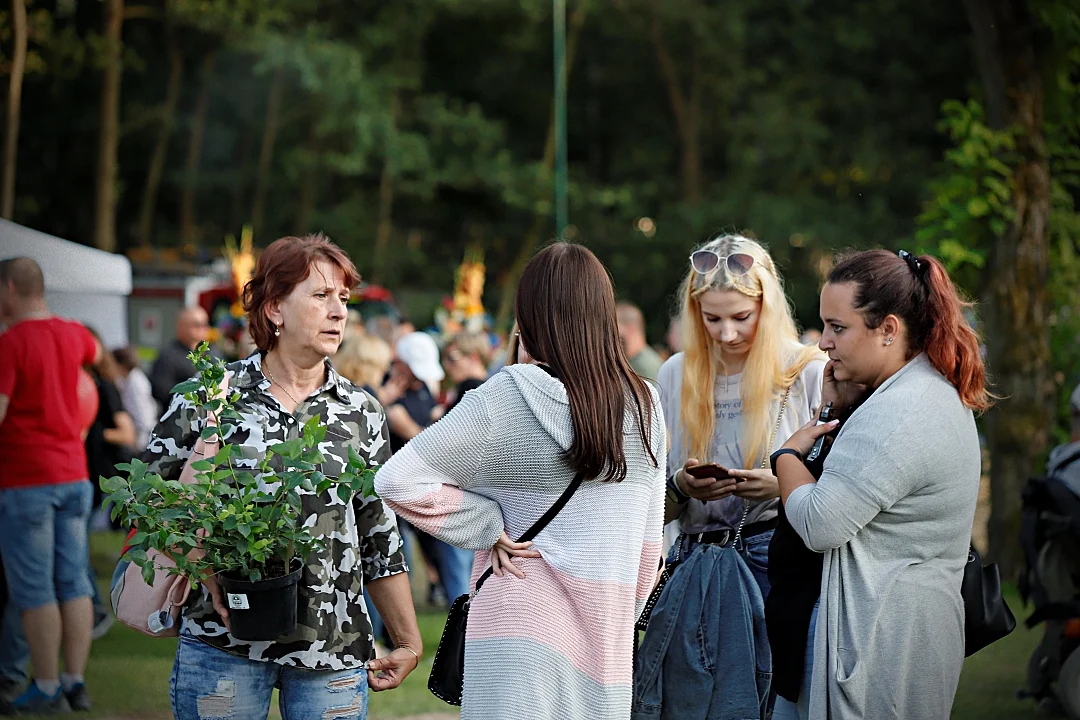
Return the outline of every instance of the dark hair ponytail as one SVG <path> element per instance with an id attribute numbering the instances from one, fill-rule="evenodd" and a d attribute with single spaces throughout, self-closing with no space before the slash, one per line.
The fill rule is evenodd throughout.
<path id="1" fill-rule="evenodd" d="M 877 329 L 890 313 L 902 319 L 908 331 L 908 346 L 910 354 L 925 352 L 933 365 L 956 389 L 964 406 L 982 412 L 991 406 L 991 397 L 987 389 L 986 370 L 980 353 L 978 336 L 964 317 L 963 311 L 973 305 L 963 300 L 942 263 L 930 255 L 902 257 L 885 250 L 871 250 L 851 254 L 841 258 L 830 272 L 828 283 L 851 283 L 855 285 L 854 306 L 861 312 L 868 327 Z"/>

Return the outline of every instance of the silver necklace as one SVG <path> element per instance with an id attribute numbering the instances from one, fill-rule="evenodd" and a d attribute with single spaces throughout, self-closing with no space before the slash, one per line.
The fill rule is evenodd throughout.
<path id="1" fill-rule="evenodd" d="M 264 361 L 264 362 L 262 367 L 272 384 L 275 384 L 285 392 L 288 397 L 298 406 L 301 404 L 281 383 L 276 380 Z"/>

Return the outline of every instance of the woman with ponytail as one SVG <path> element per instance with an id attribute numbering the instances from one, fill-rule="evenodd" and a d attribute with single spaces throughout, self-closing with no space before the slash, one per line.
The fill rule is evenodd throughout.
<path id="1" fill-rule="evenodd" d="M 964 609 L 960 592 L 980 480 L 980 451 L 974 416 L 991 405 L 978 339 L 962 313 L 966 307 L 941 263 L 933 257 L 874 250 L 844 256 L 831 271 L 821 295 L 820 315 L 825 325 L 820 347 L 829 354 L 822 395 L 843 422 L 817 481 L 801 462 L 817 438 L 838 428 L 837 420 L 816 427 L 813 421 L 794 434 L 772 458 L 788 520 L 810 549 L 824 554 L 820 604 L 815 628 L 809 718 L 948 718 L 964 660 Z"/>

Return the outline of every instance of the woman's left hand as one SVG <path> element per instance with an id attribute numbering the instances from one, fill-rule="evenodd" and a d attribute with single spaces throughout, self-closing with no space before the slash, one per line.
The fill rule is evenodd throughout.
<path id="1" fill-rule="evenodd" d="M 776 477 L 767 469 L 730 469 L 730 477 L 741 479 L 734 487 L 731 494 L 745 499 L 758 502 L 779 497 L 779 486 Z"/>
<path id="2" fill-rule="evenodd" d="M 522 557 L 537 558 L 541 557 L 540 551 L 532 550 L 532 542 L 517 543 L 511 540 L 504 530 L 491 552 L 491 562 L 493 574 L 498 577 L 502 577 L 505 570 L 519 578 L 524 578 L 525 574 L 511 562 L 511 557 Z"/>
<path id="3" fill-rule="evenodd" d="M 404 648 L 396 648 L 386 656 L 370 660 L 367 665 L 368 671 L 368 684 L 370 689 L 375 692 L 387 690 L 398 687 L 408 674 L 414 670 L 419 665 L 419 657 L 411 651 Z"/>
<path id="4" fill-rule="evenodd" d="M 818 426 L 816 416 L 792 435 L 782 447 L 796 450 L 804 460 L 812 448 L 815 441 L 820 437 L 834 431 L 839 424 L 839 420 L 833 420 Z"/>

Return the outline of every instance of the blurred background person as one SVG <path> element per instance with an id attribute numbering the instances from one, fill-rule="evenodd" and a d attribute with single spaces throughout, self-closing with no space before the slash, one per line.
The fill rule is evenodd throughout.
<path id="1" fill-rule="evenodd" d="M 197 345 L 209 339 L 210 329 L 208 316 L 205 310 L 198 306 L 185 308 L 179 315 L 176 322 L 176 338 L 161 350 L 152 368 L 150 375 L 154 399 L 163 407 L 167 407 L 170 401 L 171 389 L 177 384 L 192 377 L 196 370 L 187 356 Z"/>
<path id="2" fill-rule="evenodd" d="M 441 408 L 436 399 L 439 385 L 446 376 L 440 361 L 438 346 L 432 336 L 422 332 L 411 332 L 404 335 L 397 341 L 390 376 L 383 388 L 392 450 L 396 454 L 409 441 L 441 416 Z M 414 528 L 410 528 L 414 534 L 427 562 L 431 584 L 428 599 L 431 604 L 447 603 L 468 592 L 472 561 L 472 554 L 436 539 Z"/>
<path id="3" fill-rule="evenodd" d="M 665 340 L 672 355 L 682 352 L 684 348 L 683 338 L 682 321 L 681 314 L 677 314 L 671 317 L 666 335 Z"/>
<path id="4" fill-rule="evenodd" d="M 452 337 L 443 354 L 443 364 L 447 374 L 456 386 L 453 392 L 453 396 L 446 408 L 447 413 L 459 403 L 465 393 L 481 386 L 488 379 L 488 369 L 491 359 L 491 348 L 488 336 L 483 333 L 463 331 Z"/>
<path id="5" fill-rule="evenodd" d="M 149 378 L 140 366 L 135 349 L 130 346 L 115 348 L 112 353 L 116 363 L 118 374 L 116 385 L 120 393 L 124 409 L 132 419 L 135 431 L 135 448 L 140 450 L 146 446 L 151 432 L 160 414 L 159 408 L 153 397 L 152 388 Z"/>
<path id="6" fill-rule="evenodd" d="M 809 346 L 816 346 L 821 338 L 821 331 L 815 328 L 809 328 L 803 332 L 803 333 L 800 337 L 800 343 Z"/>
<path id="7" fill-rule="evenodd" d="M 412 332 L 400 337 L 395 346 L 395 355 L 385 389 L 386 407 L 390 429 L 391 448 L 396 452 L 439 416 L 437 396 L 439 385 L 446 376 L 440 361 L 438 346 L 429 334 L 421 332 Z"/>
<path id="8" fill-rule="evenodd" d="M 34 680 L 0 712 L 29 714 L 65 712 L 73 708 L 90 709 L 84 676 L 90 650 L 93 615 L 91 596 L 97 585 L 90 581 L 87 530 L 93 495 L 83 441 L 78 388 L 80 367 L 97 361 L 103 350 L 82 324 L 52 316 L 46 303 L 44 277 L 39 265 L 28 257 L 0 260 L 0 314 L 7 319 L 8 329 L 0 338 L 0 472 L 0 547 L 12 607 L 17 608 L 33 665 Z M 62 649 L 65 673 L 59 672 Z"/>
<path id="9" fill-rule="evenodd" d="M 633 370 L 640 376 L 655 382 L 664 360 L 648 344 L 646 338 L 644 317 L 640 309 L 632 303 L 623 301 L 616 304 L 616 309 L 619 335 L 628 359 Z"/>
<path id="10" fill-rule="evenodd" d="M 377 399 L 385 406 L 388 396 L 384 397 L 383 384 L 393 359 L 393 353 L 390 347 L 382 338 L 375 335 L 355 335 L 350 339 L 344 342 L 334 358 L 334 364 L 339 372 Z"/>

